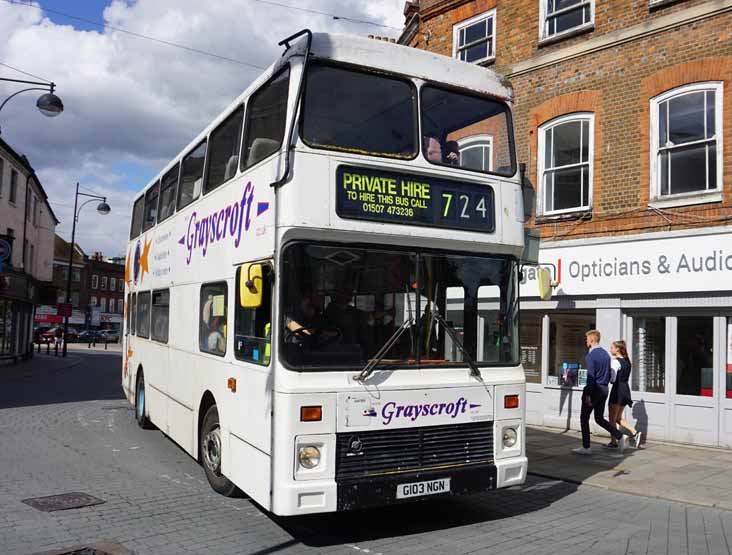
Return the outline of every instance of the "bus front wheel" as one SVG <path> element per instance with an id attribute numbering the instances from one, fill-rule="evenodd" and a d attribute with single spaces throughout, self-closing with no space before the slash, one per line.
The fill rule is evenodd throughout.
<path id="1" fill-rule="evenodd" d="M 238 491 L 236 486 L 227 478 L 221 472 L 222 448 L 221 431 L 217 406 L 213 405 L 207 411 L 204 417 L 202 427 L 199 436 L 200 449 L 201 457 L 206 476 L 209 483 L 216 492 L 228 497 L 234 496 Z"/>
<path id="2" fill-rule="evenodd" d="M 141 428 L 146 429 L 153 428 L 147 414 L 147 399 L 145 387 L 144 375 L 140 372 L 138 373 L 137 384 L 135 394 L 135 416 L 138 424 Z"/>

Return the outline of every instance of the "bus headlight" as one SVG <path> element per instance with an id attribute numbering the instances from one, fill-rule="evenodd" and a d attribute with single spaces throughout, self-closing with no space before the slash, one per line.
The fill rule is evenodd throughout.
<path id="1" fill-rule="evenodd" d="M 301 466 L 308 469 L 312 469 L 318 466 L 320 462 L 321 456 L 320 450 L 314 446 L 304 446 L 299 448 L 298 458 Z"/>
<path id="2" fill-rule="evenodd" d="M 507 428 L 503 430 L 503 434 L 502 439 L 504 448 L 512 448 L 516 444 L 517 440 L 517 434 L 515 428 Z"/>

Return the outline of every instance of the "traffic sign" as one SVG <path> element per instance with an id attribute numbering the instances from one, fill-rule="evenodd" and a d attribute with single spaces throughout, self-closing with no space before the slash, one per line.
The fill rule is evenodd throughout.
<path id="1" fill-rule="evenodd" d="M 57 308 L 57 316 L 70 317 L 72 314 L 72 303 L 58 303 Z"/>

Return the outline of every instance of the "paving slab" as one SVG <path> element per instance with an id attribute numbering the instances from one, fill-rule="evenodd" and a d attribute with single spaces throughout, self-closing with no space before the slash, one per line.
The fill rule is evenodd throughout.
<path id="1" fill-rule="evenodd" d="M 592 456 L 580 456 L 572 453 L 572 449 L 581 445 L 581 435 L 577 432 L 535 427 L 529 427 L 527 435 L 527 452 L 529 460 L 529 472 L 536 475 L 582 484 L 594 486 L 609 490 L 680 502 L 695 505 L 732 510 L 732 451 L 652 442 L 646 442 L 638 449 L 630 447 L 622 454 L 602 447 L 608 438 L 601 436 L 593 436 Z"/>

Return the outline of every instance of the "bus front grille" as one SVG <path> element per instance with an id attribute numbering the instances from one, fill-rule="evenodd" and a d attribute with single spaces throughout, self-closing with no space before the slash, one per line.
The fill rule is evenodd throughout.
<path id="1" fill-rule="evenodd" d="M 411 472 L 492 463 L 494 458 L 493 421 L 401 429 L 341 433 L 337 434 L 337 443 L 336 482 L 361 478 L 390 475 Z"/>

